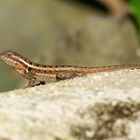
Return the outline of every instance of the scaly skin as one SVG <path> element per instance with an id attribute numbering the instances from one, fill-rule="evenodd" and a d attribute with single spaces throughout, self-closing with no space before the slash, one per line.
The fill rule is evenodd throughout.
<path id="1" fill-rule="evenodd" d="M 93 73 L 106 72 L 121 70 L 127 70 L 140 69 L 140 64 L 124 65 L 114 65 L 110 66 L 92 67 L 81 67 L 77 66 L 61 65 L 56 66 L 44 65 L 37 64 L 30 61 L 19 54 L 13 51 L 6 51 L 2 53 L 0 53 L 0 59 L 13 68 L 23 76 L 28 79 L 29 79 L 28 87 L 30 87 L 41 84 L 45 84 L 46 81 L 51 80 L 63 80 L 85 75 Z M 39 84 L 35 84 L 37 80 L 39 82 L 40 82 Z"/>

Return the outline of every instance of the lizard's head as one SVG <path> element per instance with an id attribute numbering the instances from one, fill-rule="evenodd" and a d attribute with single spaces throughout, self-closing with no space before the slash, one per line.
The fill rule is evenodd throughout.
<path id="1" fill-rule="evenodd" d="M 0 54 L 0 60 L 4 61 L 4 62 L 15 69 L 16 69 L 16 72 L 17 70 L 20 74 L 24 75 L 26 71 L 26 66 L 25 66 L 27 62 L 26 63 L 26 59 L 22 57 L 22 56 L 17 53 L 13 51 L 6 51 L 1 53 Z"/>

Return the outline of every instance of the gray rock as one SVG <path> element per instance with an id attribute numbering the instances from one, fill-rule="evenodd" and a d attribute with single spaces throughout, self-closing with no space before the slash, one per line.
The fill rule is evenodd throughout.
<path id="1" fill-rule="evenodd" d="M 0 140 L 68 140 L 129 140 L 127 139 L 140 140 L 140 132 L 139 134 L 140 125 L 140 70 L 135 70 L 131 71 L 125 70 L 127 71 L 109 72 L 101 73 L 89 75 L 85 77 L 76 78 L 69 80 L 62 81 L 57 83 L 50 83 L 44 86 L 40 86 L 31 88 L 22 89 L 18 89 L 0 94 Z"/>

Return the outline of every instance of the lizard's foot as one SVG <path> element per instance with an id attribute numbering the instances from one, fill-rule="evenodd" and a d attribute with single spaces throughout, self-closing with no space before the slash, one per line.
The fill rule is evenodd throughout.
<path id="1" fill-rule="evenodd" d="M 40 82 L 35 84 L 29 85 L 28 84 L 25 88 L 38 86 L 41 85 L 45 85 L 46 84 L 45 81 L 40 81 Z"/>

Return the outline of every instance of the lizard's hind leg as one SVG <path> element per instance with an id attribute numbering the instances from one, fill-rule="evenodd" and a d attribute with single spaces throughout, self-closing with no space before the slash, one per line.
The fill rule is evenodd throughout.
<path id="1" fill-rule="evenodd" d="M 58 73 L 56 76 L 56 80 L 60 81 L 61 80 L 71 79 L 77 77 L 81 77 L 85 75 L 86 74 L 74 73 L 60 72 L 62 73 Z"/>

